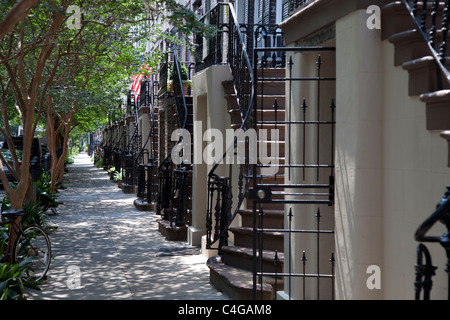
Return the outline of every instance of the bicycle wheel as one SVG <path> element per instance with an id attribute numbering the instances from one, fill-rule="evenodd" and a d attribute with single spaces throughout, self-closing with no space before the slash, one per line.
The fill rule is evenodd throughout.
<path id="1" fill-rule="evenodd" d="M 49 269 L 51 258 L 51 245 L 48 236 L 42 228 L 33 225 L 31 226 L 27 226 L 19 235 L 15 242 L 13 254 L 14 262 L 19 264 L 25 261 L 28 267 L 26 276 L 32 281 L 39 281 L 45 276 Z"/>

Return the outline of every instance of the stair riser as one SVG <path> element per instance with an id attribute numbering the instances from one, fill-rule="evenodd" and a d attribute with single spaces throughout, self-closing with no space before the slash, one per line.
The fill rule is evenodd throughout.
<path id="1" fill-rule="evenodd" d="M 383 7 L 381 11 L 381 34 L 382 40 L 388 39 L 392 35 L 404 31 L 414 29 L 416 26 L 411 17 L 409 13 L 404 5 L 401 1 L 397 1 L 389 4 Z"/>
<path id="2" fill-rule="evenodd" d="M 395 44 L 394 59 L 394 65 L 399 66 L 405 62 L 413 60 L 430 54 L 427 46 L 423 39 L 418 39 L 410 42 Z"/>
<path id="3" fill-rule="evenodd" d="M 263 236 L 263 250 L 271 250 L 276 251 L 283 252 L 284 246 L 283 236 L 274 235 L 266 232 Z M 233 232 L 234 234 L 234 244 L 237 246 L 252 248 L 253 246 L 253 234 L 250 234 Z M 258 250 L 259 248 L 258 244 L 257 246 Z"/>
<path id="4" fill-rule="evenodd" d="M 448 103 L 431 103 L 426 105 L 426 111 L 427 122 L 426 126 L 427 130 L 448 130 L 450 127 L 450 107 Z"/>
<path id="5" fill-rule="evenodd" d="M 284 221 L 282 215 L 280 219 L 280 217 L 268 216 L 264 216 L 263 219 L 263 227 L 266 228 L 284 228 Z M 252 227 L 253 225 L 253 217 L 252 215 L 244 214 L 246 215 L 241 215 L 242 219 L 242 225 L 248 227 Z"/>
<path id="6" fill-rule="evenodd" d="M 281 94 L 271 96 L 267 96 L 261 97 L 262 96 L 257 96 L 257 107 L 259 111 L 259 109 L 270 110 L 274 110 L 275 99 L 276 99 L 278 108 L 284 110 L 285 108 L 285 100 L 284 93 L 279 93 Z M 239 106 L 238 104 L 235 96 L 226 96 L 225 98 L 227 99 L 228 105 L 228 110 L 236 109 L 239 110 Z"/>
<path id="7" fill-rule="evenodd" d="M 248 255 L 236 254 L 229 252 L 225 252 L 223 258 L 223 262 L 228 265 L 250 271 L 253 271 L 253 257 Z M 283 262 L 278 262 L 276 269 L 274 261 L 266 260 L 268 259 L 263 259 L 262 264 L 262 272 L 275 272 L 279 273 L 283 272 Z"/>
<path id="8" fill-rule="evenodd" d="M 270 110 L 266 111 L 263 113 L 258 110 L 262 109 L 258 109 L 257 114 L 256 116 L 258 121 L 285 121 L 285 110 L 279 109 L 276 113 L 274 110 Z M 233 108 L 229 109 L 228 110 L 228 111 L 231 117 L 241 117 L 239 109 Z"/>
<path id="9" fill-rule="evenodd" d="M 210 281 L 213 286 L 220 291 L 224 293 L 234 300 L 253 300 L 253 289 L 250 287 L 243 288 L 234 286 L 227 281 L 218 273 L 214 269 L 210 269 Z M 268 292 L 269 291 L 264 291 L 263 297 L 261 299 L 258 292 L 258 299 L 267 300 L 273 300 L 274 293 L 272 291 Z"/>

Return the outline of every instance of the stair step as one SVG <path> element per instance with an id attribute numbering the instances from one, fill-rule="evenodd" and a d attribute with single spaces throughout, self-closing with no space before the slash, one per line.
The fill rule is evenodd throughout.
<path id="1" fill-rule="evenodd" d="M 258 68 L 257 71 L 257 76 L 267 78 L 267 77 L 272 78 L 284 78 L 286 75 L 286 69 L 284 68 Z"/>
<path id="2" fill-rule="evenodd" d="M 414 29 L 416 26 L 404 4 L 400 1 L 393 1 L 381 8 L 381 37 L 383 41 L 387 39 L 394 34 L 407 30 Z"/>
<path id="3" fill-rule="evenodd" d="M 284 227 L 284 215 L 283 204 L 280 210 L 280 206 L 278 203 L 278 209 L 266 208 L 266 204 L 264 204 L 263 209 L 264 214 L 263 219 L 263 228 L 271 228 L 280 229 Z M 249 227 L 253 226 L 253 209 L 241 209 L 237 212 L 241 215 L 242 221 L 242 226 Z M 259 215 L 259 210 L 257 210 L 257 214 Z"/>
<path id="4" fill-rule="evenodd" d="M 394 65 L 398 66 L 408 61 L 416 59 L 430 54 L 428 47 L 421 34 L 417 29 L 412 29 L 401 32 L 395 34 L 389 37 L 389 42 L 393 43 L 395 47 L 394 60 Z"/>
<path id="5" fill-rule="evenodd" d="M 273 110 L 273 108 L 275 100 L 277 101 L 278 107 L 280 109 L 285 109 L 285 97 L 284 93 L 280 93 L 282 94 L 266 95 L 258 95 L 256 96 L 257 106 L 258 110 L 262 109 L 266 109 Z M 228 110 L 235 109 L 239 109 L 239 106 L 236 99 L 236 95 L 234 94 L 230 94 L 224 96 L 228 103 Z"/>
<path id="6" fill-rule="evenodd" d="M 278 108 L 276 112 L 274 109 L 257 109 L 257 119 L 259 120 L 263 119 L 265 121 L 285 121 L 285 110 L 280 108 Z M 235 115 L 240 117 L 240 110 L 237 108 L 229 108 L 228 111 L 231 117 Z"/>
<path id="7" fill-rule="evenodd" d="M 444 89 L 449 89 L 449 85 L 447 80 L 441 76 L 441 82 L 444 87 L 440 88 L 439 85 L 437 75 L 438 67 L 433 57 L 431 56 L 423 56 L 423 57 L 410 61 L 403 63 L 402 67 L 409 72 L 409 96 L 417 96 L 422 94 L 436 91 L 440 89 Z M 448 61 L 446 65 L 449 65 Z"/>
<path id="8" fill-rule="evenodd" d="M 244 269 L 249 271 L 253 271 L 253 248 L 248 248 L 232 246 L 222 246 L 223 258 L 223 262 L 227 265 Z M 274 253 L 276 251 L 264 250 L 263 249 L 261 263 L 262 261 L 262 272 L 283 272 L 284 258 L 284 254 L 280 252 Z M 277 255 L 277 262 L 275 265 L 275 254 Z M 258 250 L 256 253 L 256 257 L 260 256 Z"/>
<path id="9" fill-rule="evenodd" d="M 450 89 L 446 89 L 420 95 L 421 101 L 426 103 L 426 126 L 427 130 L 448 130 L 450 127 Z"/>
<path id="10" fill-rule="evenodd" d="M 285 94 L 285 81 L 266 81 L 264 82 L 259 82 L 258 85 L 256 92 L 257 95 L 262 95 L 260 94 L 269 95 Z"/>
<path id="11" fill-rule="evenodd" d="M 284 234 L 281 232 L 268 232 L 264 231 L 262 235 L 263 241 L 263 249 L 267 250 L 271 250 L 280 252 L 284 252 Z M 234 242 L 235 246 L 238 246 L 250 248 L 253 247 L 253 227 L 230 227 L 230 231 L 234 233 Z"/>
<path id="12" fill-rule="evenodd" d="M 234 300 L 249 300 L 253 299 L 253 273 L 250 271 L 227 265 L 222 262 L 220 257 L 216 256 L 208 259 L 207 264 L 210 270 L 210 281 L 215 288 L 224 293 Z M 271 300 L 274 296 L 274 291 L 271 285 L 267 284 L 262 284 L 262 300 Z M 261 291 L 261 285 L 258 285 L 258 291 Z"/>

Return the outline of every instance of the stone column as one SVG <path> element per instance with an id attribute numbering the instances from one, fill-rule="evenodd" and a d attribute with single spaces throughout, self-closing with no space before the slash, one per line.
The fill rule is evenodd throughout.
<path id="1" fill-rule="evenodd" d="M 382 82 L 381 30 L 369 30 L 366 25 L 367 15 L 365 10 L 357 10 L 336 21 L 336 137 L 336 190 L 335 205 L 336 227 L 336 299 L 382 299 L 381 290 L 372 290 L 367 286 L 368 270 L 370 265 L 382 266 L 382 230 L 381 226 L 382 212 Z"/>
<path id="2" fill-rule="evenodd" d="M 207 193 L 208 174 L 213 165 L 207 165 L 203 158 L 203 153 L 204 147 L 209 144 L 203 141 L 204 132 L 208 129 L 219 129 L 225 138 L 225 129 L 230 128 L 230 124 L 222 81 L 227 80 L 231 77 L 228 66 L 221 66 L 217 65 L 209 68 L 196 75 L 193 80 L 194 121 L 194 147 L 193 162 L 192 211 L 192 224 L 188 230 L 188 242 L 192 245 L 200 245 L 203 237 L 206 232 L 206 225 Z M 227 147 L 224 139 L 224 150 Z M 211 251 L 215 255 L 218 251 Z"/>

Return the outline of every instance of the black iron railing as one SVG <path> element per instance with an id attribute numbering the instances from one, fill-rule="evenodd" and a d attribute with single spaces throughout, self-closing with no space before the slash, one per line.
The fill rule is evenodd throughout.
<path id="1" fill-rule="evenodd" d="M 437 76 L 439 89 L 443 89 L 443 85 L 442 81 L 446 81 L 446 85 L 450 83 L 450 73 L 447 64 L 447 47 L 448 27 L 450 15 L 450 4 L 449 0 L 442 1 L 436 0 L 427 1 L 409 0 L 402 0 L 408 10 L 418 29 L 417 29 L 423 37 L 427 44 L 431 54 L 433 57 L 438 67 L 437 70 L 438 74 Z"/>
<path id="2" fill-rule="evenodd" d="M 417 230 L 415 234 L 415 239 L 420 242 L 425 242 L 440 243 L 444 249 L 446 254 L 447 260 L 445 272 L 447 273 L 448 277 L 447 289 L 448 291 L 448 298 L 450 301 L 450 186 L 447 186 L 447 190 L 437 206 L 437 209 L 423 222 Z M 430 299 L 430 294 L 432 287 L 432 277 L 435 273 L 436 267 L 432 265 L 431 256 L 426 246 L 422 243 L 418 245 L 417 252 L 416 276 L 415 287 L 416 293 L 415 295 L 416 299 L 420 299 L 422 289 L 424 294 L 423 297 L 426 300 Z M 442 236 L 428 236 L 427 233 L 437 222 L 443 223 L 447 230 Z M 425 256 L 425 265 L 423 262 L 421 257 Z"/>
<path id="3" fill-rule="evenodd" d="M 191 195 L 192 173 L 190 164 L 182 163 L 175 165 L 172 156 L 176 150 L 180 150 L 179 158 L 183 158 L 184 149 L 179 147 L 184 143 L 182 134 L 179 139 L 167 156 L 161 163 L 158 169 L 158 180 L 157 213 L 162 214 L 164 220 L 170 221 L 172 227 L 174 223 L 178 226 L 186 224 L 190 221 L 189 215 L 191 211 L 190 199 Z M 183 84 L 181 65 L 175 52 L 170 52 L 173 57 L 172 72 L 173 96 L 177 114 L 177 120 L 179 129 L 187 129 L 188 111 Z M 168 75 L 169 65 L 168 61 L 162 66 L 166 69 L 162 72 Z"/>
<path id="4" fill-rule="evenodd" d="M 278 47 L 283 46 L 284 37 L 280 28 L 275 24 L 257 24 L 237 23 L 235 27 L 229 23 L 233 21 L 233 17 L 229 12 L 230 8 L 228 3 L 219 3 L 200 19 L 201 21 L 215 27 L 216 31 L 214 37 L 207 39 L 198 35 L 196 39 L 196 55 L 197 59 L 196 66 L 196 73 L 213 65 L 224 64 L 228 64 L 233 65 L 234 56 L 229 55 L 236 52 L 229 48 L 230 45 L 242 43 L 242 48 L 246 49 L 249 62 L 253 61 L 253 47 Z M 271 63 L 280 65 L 284 63 L 284 57 L 266 52 L 261 54 L 258 58 L 259 63 Z M 239 28 L 240 39 L 236 39 L 236 28 Z"/>
<path id="5" fill-rule="evenodd" d="M 323 228 L 324 221 L 328 226 L 334 224 L 333 208 L 334 198 L 334 161 L 335 119 L 334 88 L 336 80 L 334 68 L 335 54 L 335 47 L 290 47 L 288 48 L 255 48 L 255 60 L 259 52 L 285 52 L 288 61 L 285 69 L 273 69 L 273 65 L 259 65 L 254 61 L 254 86 L 258 96 L 253 107 L 253 123 L 255 131 L 280 130 L 280 135 L 275 141 L 284 144 L 285 148 L 278 153 L 278 158 L 272 154 L 272 162 L 261 161 L 252 165 L 252 181 L 249 196 L 253 203 L 253 218 L 254 298 L 259 297 L 266 276 L 283 279 L 285 292 L 291 300 L 294 286 L 302 287 L 302 294 L 297 293 L 296 297 L 304 299 L 334 299 L 334 278 L 335 258 L 329 244 L 334 236 L 334 228 Z M 276 205 L 278 210 L 284 211 L 285 221 L 281 226 L 273 227 L 266 219 Z M 274 250 L 268 240 L 268 236 L 282 238 L 283 245 Z M 274 268 L 264 263 L 264 255 L 272 257 L 277 263 Z M 303 89 L 303 101 L 298 99 L 301 94 L 292 88 L 302 89 L 301 84 L 308 83 L 309 90 Z M 274 86 L 282 88 L 283 96 L 268 94 Z M 301 65 L 292 58 L 296 56 L 305 56 Z M 297 234 L 302 234 L 302 242 L 294 240 Z M 298 264 L 294 261 L 301 261 L 301 270 Z M 294 108 L 298 108 L 299 113 L 294 113 Z M 316 295 L 311 294 L 314 286 Z M 274 292 L 279 289 L 275 283 Z M 284 261 L 284 257 L 289 257 L 289 261 Z M 304 250 L 300 251 L 300 246 L 304 246 Z M 306 67 L 308 60 L 311 67 Z"/>
<path id="6" fill-rule="evenodd" d="M 226 63 L 226 54 L 224 54 L 225 39 L 224 36 L 224 29 L 226 26 L 224 14 L 224 5 L 217 5 L 200 19 L 203 23 L 216 27 L 216 32 L 214 36 L 210 38 L 206 38 L 202 36 L 197 36 L 196 39 L 196 72 L 198 72 L 213 65 L 223 64 Z"/>
<path id="7" fill-rule="evenodd" d="M 237 20 L 233 5 L 228 3 L 220 3 L 201 19 L 217 27 L 216 37 L 207 41 L 202 38 L 198 41 L 199 45 L 197 55 L 204 58 L 197 63 L 197 71 L 215 64 L 228 64 L 230 68 L 240 115 L 241 124 L 235 135 L 234 141 L 227 149 L 222 158 L 222 164 L 216 163 L 208 175 L 208 200 L 206 230 L 207 236 L 207 247 L 211 248 L 217 241 L 220 254 L 222 245 L 227 245 L 228 231 L 229 226 L 238 213 L 249 189 L 251 167 L 247 156 L 242 164 L 225 166 L 226 159 L 235 156 L 235 147 L 240 137 L 244 136 L 247 129 L 252 128 L 252 108 L 255 97 L 252 60 L 261 65 L 271 65 L 275 67 L 283 67 L 285 59 L 284 52 L 280 51 L 271 52 L 267 51 L 258 53 L 257 57 L 253 58 L 253 47 L 277 47 L 283 45 L 283 34 L 276 24 L 240 24 Z M 235 206 L 232 205 L 232 196 L 231 179 L 234 170 L 238 170 L 238 192 Z M 223 166 L 224 174 L 217 174 L 219 166 Z"/>
<path id="8" fill-rule="evenodd" d="M 167 85 L 169 73 L 169 62 L 167 56 L 166 57 L 165 61 L 161 64 L 159 72 L 159 77 L 160 81 L 159 85 L 158 96 L 160 99 L 165 97 L 167 95 L 168 91 L 168 87 Z"/>
<path id="9" fill-rule="evenodd" d="M 219 242 L 219 254 L 222 246 L 227 244 L 229 226 L 238 213 L 249 187 L 249 183 L 250 167 L 247 158 L 244 164 L 238 165 L 239 171 L 239 192 L 234 213 L 231 213 L 232 207 L 232 200 L 231 179 L 233 172 L 236 168 L 231 164 L 225 167 L 226 174 L 220 175 L 216 173 L 220 163 L 216 163 L 208 175 L 208 200 L 206 230 L 206 244 L 207 248 L 211 248 L 214 243 Z M 227 62 L 230 66 L 242 123 L 236 134 L 234 141 L 224 154 L 222 160 L 234 155 L 234 149 L 240 135 L 240 133 L 244 132 L 251 127 L 251 108 L 253 104 L 254 95 L 253 82 L 253 71 L 247 51 L 240 25 L 237 20 L 233 6 L 227 3 L 218 5 L 213 10 L 224 13 L 222 15 L 228 19 L 223 21 L 224 30 L 227 29 Z"/>
<path id="10" fill-rule="evenodd" d="M 174 192 L 173 197 L 171 200 L 171 206 L 170 215 L 169 219 L 171 227 L 176 226 L 181 227 L 179 226 L 191 225 L 191 210 L 192 208 L 190 199 L 192 194 L 192 169 L 191 165 L 183 165 L 173 170 L 173 187 Z"/>
<path id="11" fill-rule="evenodd" d="M 156 173 L 157 155 L 156 128 L 154 103 L 157 98 L 156 94 L 159 84 L 159 82 L 148 79 L 144 79 L 141 84 L 141 92 L 139 106 L 142 107 L 149 107 L 150 127 L 148 135 L 144 144 L 135 159 L 135 166 L 138 170 L 137 175 L 137 195 L 138 199 L 147 200 L 145 201 L 149 204 L 156 201 L 157 187 L 156 183 L 157 179 Z"/>
<path id="12" fill-rule="evenodd" d="M 289 16 L 293 14 L 300 9 L 313 2 L 318 0 L 290 0 L 289 3 L 289 9 L 288 7 L 289 12 Z"/>

